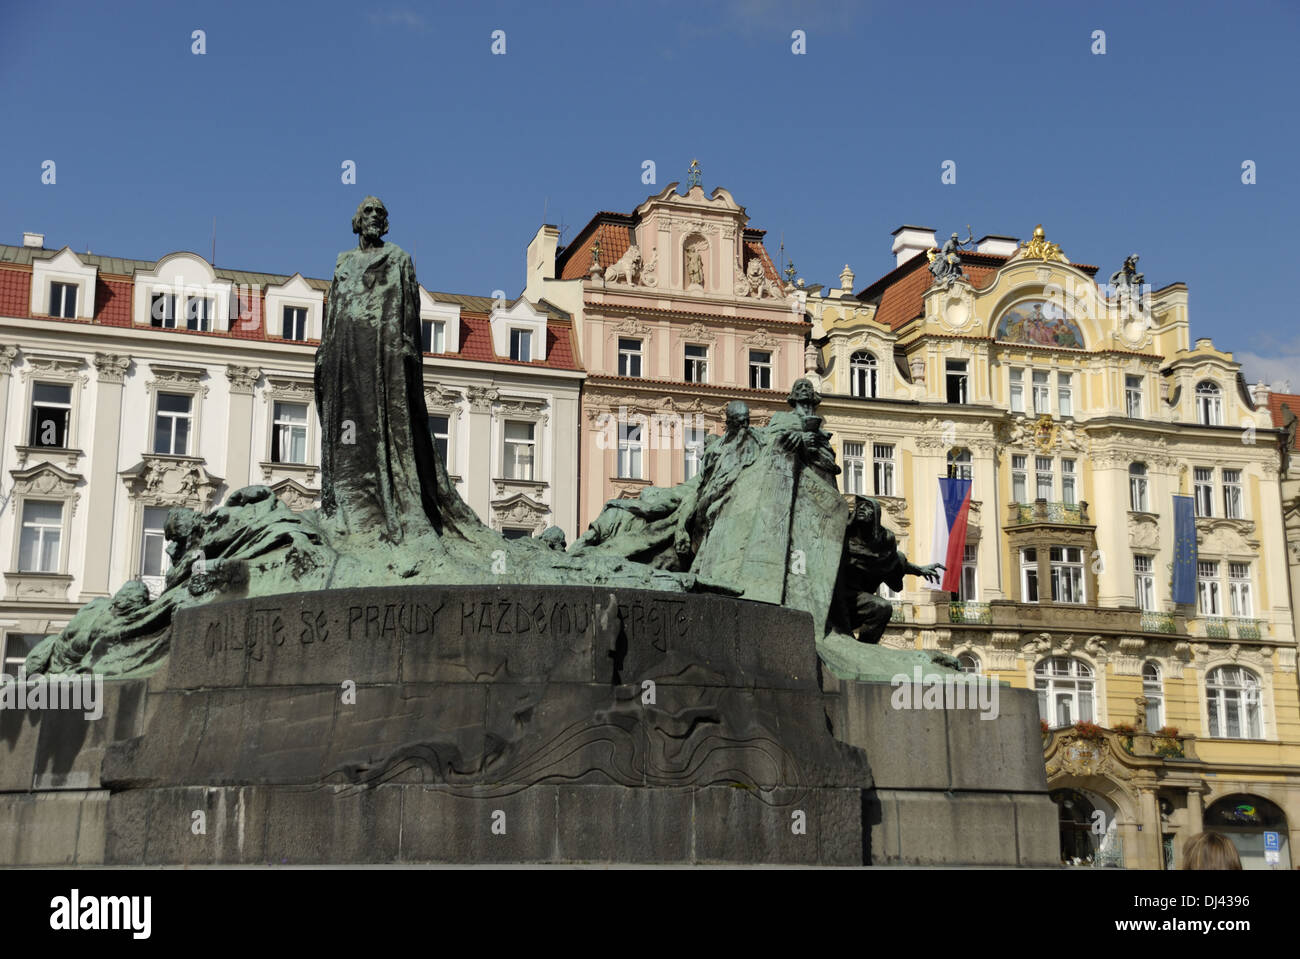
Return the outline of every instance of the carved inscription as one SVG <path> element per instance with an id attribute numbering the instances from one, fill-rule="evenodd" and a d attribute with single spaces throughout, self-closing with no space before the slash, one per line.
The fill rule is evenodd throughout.
<path id="1" fill-rule="evenodd" d="M 216 619 L 208 625 L 204 638 L 206 655 L 209 659 L 228 652 L 241 651 L 247 659 L 261 661 L 267 646 L 281 646 L 291 633 L 280 606 L 259 607 L 255 606 L 249 612 L 243 622 L 232 622 L 225 619 Z"/>
<path id="2" fill-rule="evenodd" d="M 464 636 L 532 634 L 536 635 L 586 633 L 593 623 L 599 620 L 601 610 L 598 603 L 539 602 L 529 603 L 506 599 L 499 599 L 495 601 L 465 602 L 460 603 L 460 634 Z"/>
<path id="3" fill-rule="evenodd" d="M 380 605 L 357 605 L 349 607 L 347 623 L 347 639 L 375 640 L 388 637 L 401 638 L 433 634 L 436 615 L 442 607 L 442 602 L 435 606 L 424 603 L 397 603 Z"/>
<path id="4" fill-rule="evenodd" d="M 634 643 L 645 642 L 662 651 L 668 649 L 668 641 L 685 636 L 689 626 L 685 600 L 664 598 L 651 600 L 647 602 L 637 601 L 618 605 L 619 615 L 629 641 Z"/>

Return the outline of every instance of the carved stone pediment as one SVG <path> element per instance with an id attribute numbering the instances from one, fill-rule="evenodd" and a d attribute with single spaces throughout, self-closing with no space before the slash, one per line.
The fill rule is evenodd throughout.
<path id="1" fill-rule="evenodd" d="M 1128 515 L 1128 528 L 1130 543 L 1133 548 L 1155 550 L 1159 548 L 1160 538 L 1159 518 L 1156 514 L 1130 511 Z"/>
<path id="2" fill-rule="evenodd" d="M 425 396 L 426 408 L 431 412 L 454 413 L 458 412 L 459 404 L 463 402 L 465 398 L 464 394 L 457 390 L 434 385 L 425 388 Z"/>
<path id="3" fill-rule="evenodd" d="M 76 382 L 84 386 L 89 380 L 85 373 L 86 363 L 82 358 L 28 352 L 24 351 L 25 367 L 21 375 L 23 381 L 25 382 L 36 376 Z"/>
<path id="4" fill-rule="evenodd" d="M 267 374 L 266 379 L 267 387 L 263 395 L 263 403 L 272 399 L 300 403 L 311 404 L 314 400 L 314 380 L 295 377 Z"/>
<path id="5" fill-rule="evenodd" d="M 623 335 L 633 337 L 648 338 L 652 333 L 652 328 L 629 315 L 608 329 L 610 333 L 616 335 Z"/>
<path id="6" fill-rule="evenodd" d="M 550 514 L 550 508 L 523 493 L 517 493 L 504 499 L 493 501 L 491 505 L 492 527 L 499 531 L 507 526 L 531 528 L 536 533 L 548 525 L 547 518 Z"/>
<path id="7" fill-rule="evenodd" d="M 684 328 L 681 332 L 681 336 L 684 342 L 711 342 L 716 340 L 716 334 L 701 322 L 697 321 Z"/>
<path id="8" fill-rule="evenodd" d="M 272 492 L 290 509 L 296 511 L 302 511 L 314 509 L 319 505 L 319 491 L 305 486 L 293 479 L 286 478 L 271 486 Z"/>
<path id="9" fill-rule="evenodd" d="M 525 398 L 502 396 L 497 399 L 492 410 L 496 416 L 519 416 L 535 419 L 544 426 L 549 420 L 549 415 L 547 411 L 548 403 L 543 399 Z"/>
<path id="10" fill-rule="evenodd" d="M 201 458 L 146 453 L 141 463 L 120 473 L 131 497 L 147 505 L 184 506 L 204 513 L 211 508 L 213 497 L 224 481 L 207 472 Z"/>
<path id="11" fill-rule="evenodd" d="M 49 462 L 44 462 L 25 469 L 18 469 L 11 471 L 12 483 L 11 495 L 59 498 L 67 500 L 71 503 L 71 512 L 75 513 L 76 507 L 80 497 L 78 487 L 84 481 L 82 476 L 64 470 Z"/>
<path id="12" fill-rule="evenodd" d="M 1198 537 L 1198 550 L 1210 554 L 1228 556 L 1258 552 L 1260 544 L 1253 521 L 1218 517 L 1197 517 L 1196 522 Z"/>
<path id="13" fill-rule="evenodd" d="M 150 393 L 170 388 L 195 393 L 203 397 L 207 396 L 209 387 L 201 382 L 207 372 L 205 368 L 158 363 L 148 363 L 152 376 L 146 383 L 146 391 Z"/>

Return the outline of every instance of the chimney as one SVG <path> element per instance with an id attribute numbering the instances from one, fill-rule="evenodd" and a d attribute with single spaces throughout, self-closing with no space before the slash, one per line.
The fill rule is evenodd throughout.
<path id="1" fill-rule="evenodd" d="M 890 251 L 896 255 L 896 267 L 901 265 L 913 258 L 937 246 L 933 229 L 926 227 L 903 225 L 890 234 L 895 238 Z"/>
<path id="2" fill-rule="evenodd" d="M 978 239 L 975 252 L 1001 256 L 1012 256 L 1019 247 L 1019 238 L 1010 236 L 989 234 Z"/>
<path id="3" fill-rule="evenodd" d="M 44 235 L 38 233 L 24 232 L 23 237 L 23 246 L 31 248 L 44 249 Z"/>
<path id="4" fill-rule="evenodd" d="M 1248 389 L 1252 402 L 1258 407 L 1267 407 L 1270 391 L 1270 385 L 1261 380 L 1259 383 L 1249 386 Z"/>

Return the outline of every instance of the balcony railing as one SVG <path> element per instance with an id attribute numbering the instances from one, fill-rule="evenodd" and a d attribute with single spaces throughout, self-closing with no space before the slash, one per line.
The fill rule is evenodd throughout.
<path id="1" fill-rule="evenodd" d="M 1167 633 L 1176 633 L 1175 619 L 1172 613 L 1153 611 L 1143 611 L 1141 615 L 1141 628 L 1144 632 Z"/>
<path id="2" fill-rule="evenodd" d="M 1207 637 L 1225 639 L 1235 637 L 1239 639 L 1259 639 L 1263 637 L 1266 621 L 1262 619 L 1231 617 L 1202 617 Z"/>
<path id="3" fill-rule="evenodd" d="M 950 602 L 949 607 L 949 621 L 953 623 L 966 623 L 988 625 L 992 625 L 992 614 L 989 603 L 970 602 Z"/>
<path id="4" fill-rule="evenodd" d="M 1024 525 L 1040 523 L 1048 523 L 1064 525 L 1090 525 L 1087 501 L 1082 501 L 1076 504 L 1069 504 L 1061 502 L 1050 502 L 1043 499 L 1039 499 L 1031 503 L 1009 503 L 1008 525 Z"/>
<path id="5" fill-rule="evenodd" d="M 905 602 L 898 600 L 891 600 L 892 610 L 890 622 L 906 622 L 905 607 Z"/>
<path id="6" fill-rule="evenodd" d="M 1220 617 L 1204 617 L 1204 623 L 1207 637 L 1216 638 L 1230 638 L 1230 632 L 1227 620 Z"/>

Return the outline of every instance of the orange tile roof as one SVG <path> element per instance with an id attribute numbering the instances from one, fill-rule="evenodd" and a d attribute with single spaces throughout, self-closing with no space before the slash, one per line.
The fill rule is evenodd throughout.
<path id="1" fill-rule="evenodd" d="M 499 356 L 494 352 L 491 334 L 490 319 L 488 315 L 462 312 L 460 326 L 460 344 L 457 354 L 443 354 L 467 360 L 554 369 L 581 370 L 575 361 L 572 339 L 572 324 L 568 321 L 548 317 L 547 326 L 546 360 L 525 362 Z"/>
<path id="2" fill-rule="evenodd" d="M 0 269 L 0 313 L 11 316 L 25 318 L 29 315 L 31 274 L 27 271 L 8 269 Z"/>
<path id="3" fill-rule="evenodd" d="M 626 215 L 602 212 L 596 215 L 579 233 L 575 240 L 563 249 L 557 258 L 558 277 L 565 280 L 582 278 L 590 274 L 592 259 L 591 253 L 594 243 L 599 239 L 600 249 L 598 261 L 602 270 L 617 262 L 631 245 L 633 236 L 632 231 L 635 219 Z"/>
<path id="4" fill-rule="evenodd" d="M 1268 409 L 1274 425 L 1279 428 L 1284 427 L 1284 418 L 1282 410 L 1283 405 L 1287 405 L 1296 416 L 1300 418 L 1300 394 L 1278 393 L 1274 392 L 1269 394 L 1268 401 Z M 1300 434 L 1298 434 L 1297 440 L 1293 445 L 1292 449 L 1300 449 Z"/>

